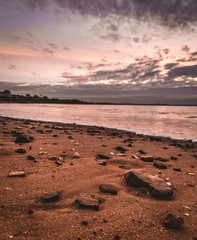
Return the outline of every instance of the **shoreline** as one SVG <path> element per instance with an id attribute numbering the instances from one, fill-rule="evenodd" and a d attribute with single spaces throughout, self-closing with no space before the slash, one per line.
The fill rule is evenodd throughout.
<path id="1" fill-rule="evenodd" d="M 196 238 L 197 220 L 197 186 L 196 182 L 197 170 L 197 143 L 179 141 L 170 139 L 150 137 L 103 127 L 83 126 L 75 124 L 64 124 L 32 120 L 7 118 L 0 117 L 0 173 L 1 239 L 6 240 L 12 238 L 16 240 L 52 240 L 56 239 L 77 240 L 118 240 L 143 239 L 188 240 Z M 153 182 L 159 179 L 165 187 L 171 190 L 170 196 L 157 198 L 146 185 L 132 186 L 125 181 L 125 173 L 131 169 L 145 172 L 150 175 Z M 183 225 L 179 227 L 171 225 L 172 229 L 163 224 L 168 213 L 183 220 Z M 101 191 L 104 184 L 108 188 Z M 156 183 L 156 188 L 161 185 Z"/>
<path id="2" fill-rule="evenodd" d="M 165 139 L 178 141 L 189 142 L 197 143 L 197 139 L 196 138 L 192 139 L 186 138 L 179 138 L 171 136 L 166 136 L 150 134 L 140 133 L 142 132 L 136 132 L 131 130 L 118 128 L 107 127 L 103 126 L 95 125 L 84 124 L 72 122 L 67 122 L 51 121 L 35 119 L 25 118 L 12 117 L 8 116 L 0 115 L 0 117 L 5 118 L 16 120 L 23 120 L 39 122 L 46 123 L 62 124 L 69 125 L 75 125 L 87 127 L 95 127 L 114 130 L 125 132 L 128 133 L 132 133 L 141 136 L 145 136 L 149 137 Z"/>

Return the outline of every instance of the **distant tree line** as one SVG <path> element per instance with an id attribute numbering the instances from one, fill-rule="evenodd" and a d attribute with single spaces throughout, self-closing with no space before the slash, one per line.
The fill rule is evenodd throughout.
<path id="1" fill-rule="evenodd" d="M 10 90 L 3 90 L 5 91 L 0 91 L 0 102 L 3 103 L 3 102 L 6 103 L 48 103 L 65 104 L 87 104 L 87 102 L 76 99 L 65 99 L 53 98 L 49 98 L 46 96 L 40 96 L 36 95 L 32 96 L 30 94 L 26 94 L 25 96 L 22 95 L 12 94 Z"/>

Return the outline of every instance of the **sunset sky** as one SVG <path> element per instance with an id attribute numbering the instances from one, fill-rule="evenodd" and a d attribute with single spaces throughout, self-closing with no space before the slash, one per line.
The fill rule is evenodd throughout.
<path id="1" fill-rule="evenodd" d="M 50 97 L 69 98 L 77 98 L 81 100 L 106 102 L 142 103 L 197 104 L 197 0 L 191 0 L 67 0 L 0 0 L 0 90 L 9 89 L 16 94 L 46 95 Z"/>

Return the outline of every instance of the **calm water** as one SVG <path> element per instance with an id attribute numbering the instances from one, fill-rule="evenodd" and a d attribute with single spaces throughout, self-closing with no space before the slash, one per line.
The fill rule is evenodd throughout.
<path id="1" fill-rule="evenodd" d="M 178 138 L 197 139 L 197 107 L 167 106 L 133 106 L 101 105 L 74 105 L 42 104 L 0 104 L 0 116 L 6 116 L 39 120 L 52 121 L 68 123 L 76 123 L 88 125 L 94 125 L 128 130 L 140 133 L 167 136 Z"/>

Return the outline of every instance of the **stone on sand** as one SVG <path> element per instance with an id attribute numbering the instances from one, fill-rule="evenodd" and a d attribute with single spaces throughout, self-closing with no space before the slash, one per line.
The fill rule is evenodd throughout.
<path id="1" fill-rule="evenodd" d="M 95 157 L 98 159 L 110 159 L 110 157 L 102 154 L 99 154 Z"/>
<path id="2" fill-rule="evenodd" d="M 148 155 L 143 155 L 145 156 L 142 156 L 139 158 L 143 161 L 148 162 L 153 162 L 153 160 L 154 160 L 152 156 Z"/>
<path id="3" fill-rule="evenodd" d="M 90 208 L 96 210 L 100 209 L 99 208 L 99 201 L 96 199 L 88 195 L 84 194 L 80 194 L 76 199 L 75 202 L 79 204 L 79 207 L 84 208 Z"/>
<path id="4" fill-rule="evenodd" d="M 20 135 L 18 136 L 17 136 L 14 142 L 17 143 L 28 143 L 32 141 L 33 139 L 30 137 L 24 135 Z"/>
<path id="5" fill-rule="evenodd" d="M 17 153 L 23 154 L 26 153 L 26 150 L 21 148 L 18 149 L 14 151 Z"/>
<path id="6" fill-rule="evenodd" d="M 169 213 L 163 220 L 163 224 L 166 228 L 177 229 L 177 230 L 181 228 L 181 227 L 184 222 L 184 220 L 180 217 L 176 218 L 173 214 Z"/>
<path id="7" fill-rule="evenodd" d="M 9 173 L 8 176 L 9 177 L 25 177 L 26 175 L 26 173 L 22 171 L 13 171 Z"/>
<path id="8" fill-rule="evenodd" d="M 117 192 L 117 190 L 113 185 L 109 184 L 102 184 L 99 186 L 99 190 L 104 193 L 109 193 L 113 195 L 117 195 L 118 190 Z"/>
<path id="9" fill-rule="evenodd" d="M 154 166 L 158 168 L 159 169 L 167 169 L 167 167 L 164 163 L 157 161 L 155 161 L 154 164 Z"/>
<path id="10" fill-rule="evenodd" d="M 131 169 L 126 172 L 125 172 L 124 176 L 127 183 L 129 185 L 136 187 L 145 187 L 149 191 L 150 195 L 156 198 L 164 198 L 164 199 L 169 197 L 172 196 L 173 192 L 173 191 L 169 185 L 162 179 L 157 176 L 154 176 L 147 172 L 141 169 Z"/>
<path id="11" fill-rule="evenodd" d="M 47 202 L 48 203 L 49 202 L 58 201 L 60 196 L 60 194 L 56 192 L 52 192 L 54 191 L 43 194 L 40 198 L 43 202 Z"/>

